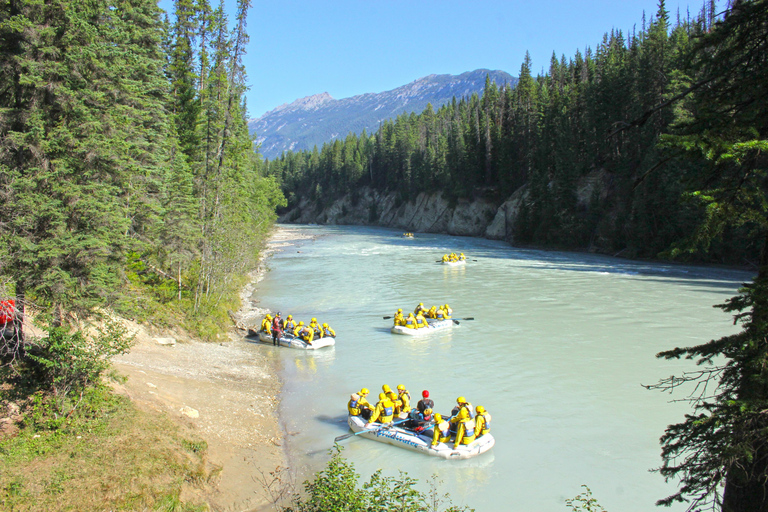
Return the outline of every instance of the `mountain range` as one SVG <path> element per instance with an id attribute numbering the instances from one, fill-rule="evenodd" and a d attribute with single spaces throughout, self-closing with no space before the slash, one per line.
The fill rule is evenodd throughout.
<path id="1" fill-rule="evenodd" d="M 334 99 L 326 92 L 299 99 L 289 104 L 284 104 L 258 118 L 249 120 L 248 125 L 251 134 L 256 134 L 261 154 L 270 160 L 278 157 L 285 151 L 311 150 L 316 144 L 320 148 L 322 144 L 338 138 L 345 138 L 351 131 L 359 135 L 364 129 L 369 133 L 375 132 L 383 121 L 394 118 L 403 113 L 421 113 L 430 102 L 435 110 L 455 97 L 459 99 L 474 93 L 482 94 L 487 76 L 500 87 L 505 84 L 515 86 L 518 80 L 506 72 L 479 69 L 457 75 L 430 75 L 398 88 L 380 93 L 368 93 L 339 100 Z"/>

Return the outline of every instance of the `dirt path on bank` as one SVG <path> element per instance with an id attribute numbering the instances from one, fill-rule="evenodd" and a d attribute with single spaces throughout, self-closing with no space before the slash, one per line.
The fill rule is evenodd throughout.
<path id="1" fill-rule="evenodd" d="M 277 416 L 280 386 L 277 363 L 270 359 L 267 352 L 254 351 L 242 337 L 243 332 L 233 330 L 229 340 L 218 343 L 202 343 L 176 332 L 152 331 L 142 325 L 130 324 L 129 328 L 137 333 L 135 345 L 128 354 L 116 358 L 114 362 L 117 370 L 128 377 L 127 382 L 117 388 L 143 409 L 161 411 L 190 427 L 208 443 L 209 461 L 221 469 L 214 491 L 205 497 L 214 511 L 251 511 L 265 508 L 270 503 L 268 494 L 261 482 L 262 477 L 286 465 L 282 444 L 283 437 Z M 251 275 L 251 283 L 241 293 L 243 307 L 234 315 L 237 326 L 244 327 L 257 324 L 267 311 L 258 307 L 250 298 L 257 283 L 264 276 L 266 259 L 277 249 L 289 245 L 286 241 L 305 237 L 297 229 L 280 228 L 273 234 L 265 251 L 259 269 Z"/>

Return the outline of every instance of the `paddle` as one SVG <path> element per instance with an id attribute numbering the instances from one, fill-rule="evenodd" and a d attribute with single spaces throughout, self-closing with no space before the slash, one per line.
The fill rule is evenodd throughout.
<path id="1" fill-rule="evenodd" d="M 376 432 L 383 429 L 387 429 L 391 427 L 408 421 L 408 419 L 404 419 L 402 420 L 396 421 L 388 425 L 383 425 L 383 426 L 371 429 L 365 429 L 358 432 L 348 434 L 336 437 L 333 442 L 336 442 L 361 434 L 369 432 Z"/>

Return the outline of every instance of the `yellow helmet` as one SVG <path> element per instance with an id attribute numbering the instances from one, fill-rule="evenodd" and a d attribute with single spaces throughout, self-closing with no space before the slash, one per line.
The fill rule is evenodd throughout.
<path id="1" fill-rule="evenodd" d="M 360 392 L 361 395 L 365 395 L 369 394 L 369 390 L 366 388 L 362 388 Z"/>
<path id="2" fill-rule="evenodd" d="M 442 415 L 438 413 L 437 412 L 434 416 L 435 421 L 436 423 L 440 423 L 442 420 Z"/>
<path id="3" fill-rule="evenodd" d="M 424 410 L 424 415 L 427 416 L 431 415 L 433 411 L 432 410 L 431 408 L 428 408 Z"/>
<path id="4" fill-rule="evenodd" d="M 402 309 L 400 308 L 398 308 L 397 312 L 400 313 L 402 313 Z"/>
<path id="5" fill-rule="evenodd" d="M 458 418 L 459 420 L 463 420 L 468 419 L 469 415 L 468 411 L 466 409 L 462 408 L 459 412 L 458 414 Z"/>
<path id="6" fill-rule="evenodd" d="M 466 401 L 465 397 L 461 396 L 456 399 L 457 403 L 462 404 L 466 403 Z"/>
<path id="7" fill-rule="evenodd" d="M 482 414 L 485 413 L 485 408 L 482 406 L 477 406 L 476 411 L 478 414 Z"/>
<path id="8" fill-rule="evenodd" d="M 397 389 L 400 391 L 405 391 L 406 389 L 407 388 L 403 385 L 401 384 L 397 386 Z"/>
<path id="9" fill-rule="evenodd" d="M 298 325 L 301 326 L 305 325 L 304 324 L 303 320 L 302 322 L 301 320 Z"/>
<path id="10" fill-rule="evenodd" d="M 292 319 L 292 315 L 290 313 L 287 317 L 288 320 Z"/>
<path id="11" fill-rule="evenodd" d="M 323 323 L 322 326 L 326 328 L 328 328 L 328 324 L 327 323 Z"/>
<path id="12" fill-rule="evenodd" d="M 379 400 L 383 400 L 386 399 L 386 394 L 384 393 L 380 393 L 379 396 Z"/>
<path id="13" fill-rule="evenodd" d="M 269 314 L 267 314 L 266 317 L 266 319 L 272 319 L 271 315 Z"/>
<path id="14" fill-rule="evenodd" d="M 311 322 L 317 322 L 316 318 L 313 317 L 311 320 Z"/>
<path id="15" fill-rule="evenodd" d="M 448 309 L 449 307 L 449 305 L 447 304 L 445 304 L 445 308 Z"/>
<path id="16" fill-rule="evenodd" d="M 385 383 L 382 387 L 383 392 L 386 393 L 391 392 L 391 388 L 387 385 Z"/>

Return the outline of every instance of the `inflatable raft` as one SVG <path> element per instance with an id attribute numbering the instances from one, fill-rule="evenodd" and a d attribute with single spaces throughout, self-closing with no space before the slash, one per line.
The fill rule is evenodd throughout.
<path id="1" fill-rule="evenodd" d="M 462 260 L 452 261 L 448 260 L 450 261 L 445 261 L 441 262 L 445 265 L 452 266 L 460 266 L 466 264 L 466 260 Z"/>
<path id="2" fill-rule="evenodd" d="M 458 327 L 458 323 L 450 319 L 446 320 L 428 320 L 429 326 L 416 329 L 412 329 L 402 326 L 396 326 L 392 327 L 391 332 L 397 334 L 415 336 L 423 336 L 438 331 L 454 328 L 454 326 Z"/>
<path id="3" fill-rule="evenodd" d="M 279 338 L 279 345 L 284 347 L 307 350 L 315 350 L 326 347 L 335 345 L 335 339 L 331 337 L 325 337 L 313 340 L 311 344 L 309 344 L 301 339 L 293 336 L 285 334 Z M 271 335 L 263 331 L 256 331 L 250 328 L 247 335 L 251 338 L 255 338 L 264 343 L 272 345 L 273 343 L 273 339 Z"/>
<path id="4" fill-rule="evenodd" d="M 432 448 L 432 430 L 426 430 L 421 434 L 396 426 L 386 427 L 374 422 L 369 429 L 365 429 L 365 421 L 359 416 L 350 416 L 348 420 L 349 428 L 355 432 L 369 431 L 360 435 L 360 436 L 430 455 L 447 459 L 468 459 L 486 452 L 494 446 L 495 440 L 491 434 L 483 435 L 468 445 L 461 445 L 454 450 L 453 444 L 439 443 Z"/>

